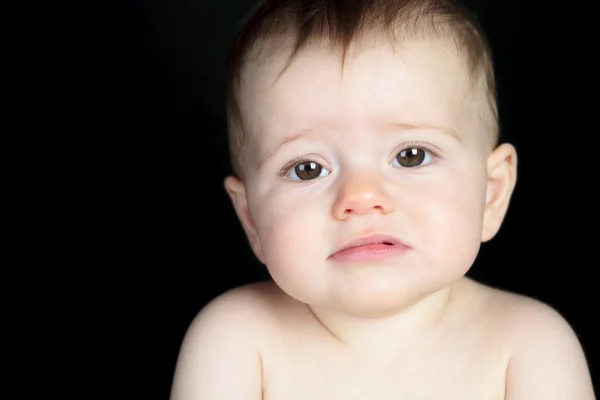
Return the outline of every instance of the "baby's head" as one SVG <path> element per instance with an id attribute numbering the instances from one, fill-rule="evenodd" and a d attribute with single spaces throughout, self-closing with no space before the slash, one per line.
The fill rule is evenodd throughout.
<path id="1" fill-rule="evenodd" d="M 236 176 L 243 177 L 241 160 L 252 131 L 245 114 L 256 100 L 257 94 L 252 85 L 259 76 L 271 72 L 271 83 L 286 72 L 296 59 L 304 53 L 324 53 L 333 61 L 339 61 L 340 77 L 344 72 L 344 64 L 351 61 L 359 54 L 379 46 L 385 46 L 401 58 L 404 48 L 411 45 L 437 45 L 436 55 L 441 58 L 459 58 L 451 61 L 463 63 L 458 71 L 446 71 L 455 75 L 447 78 L 459 80 L 465 93 L 455 93 L 460 102 L 473 101 L 483 123 L 490 142 L 495 144 L 498 136 L 498 122 L 494 76 L 491 52 L 481 29 L 468 10 L 455 1 L 425 0 L 399 0 L 305 1 L 295 0 L 282 1 L 268 0 L 260 2 L 258 7 L 248 17 L 231 49 L 227 73 L 227 100 L 229 139 L 232 163 Z"/>
<path id="2" fill-rule="evenodd" d="M 469 270 L 482 242 L 491 239 L 501 226 L 515 182 L 516 154 L 508 143 L 497 147 L 498 129 L 494 76 L 490 50 L 477 23 L 464 8 L 451 1 L 435 0 L 312 0 L 266 0 L 250 16 L 232 48 L 228 71 L 228 125 L 232 165 L 237 176 L 228 178 L 225 185 L 256 255 L 268 268 L 273 279 L 289 295 L 307 303 L 365 315 L 381 314 L 452 284 Z M 392 252 L 372 246 L 381 256 L 339 251 L 355 239 L 387 241 Z"/>

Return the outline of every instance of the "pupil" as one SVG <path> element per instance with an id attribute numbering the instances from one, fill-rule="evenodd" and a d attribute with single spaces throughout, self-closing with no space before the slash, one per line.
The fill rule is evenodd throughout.
<path id="1" fill-rule="evenodd" d="M 306 162 L 300 164 L 296 166 L 296 173 L 299 178 L 303 180 L 308 180 L 313 179 L 319 176 L 321 172 L 322 168 L 320 165 L 314 162 Z"/>

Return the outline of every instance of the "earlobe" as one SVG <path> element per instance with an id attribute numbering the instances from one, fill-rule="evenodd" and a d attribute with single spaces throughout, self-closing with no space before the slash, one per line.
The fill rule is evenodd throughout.
<path id="1" fill-rule="evenodd" d="M 516 184 L 517 174 L 517 157 L 516 150 L 512 144 L 504 143 L 499 146 L 492 152 L 488 158 L 487 167 L 487 189 L 484 219 L 482 234 L 482 243 L 491 240 L 496 234 L 501 226 L 505 216 Z"/>
<path id="2" fill-rule="evenodd" d="M 255 254 L 260 261 L 264 263 L 262 257 L 262 252 L 259 238 L 249 210 L 245 186 L 241 180 L 233 176 L 230 176 L 225 179 L 224 186 L 232 202 L 237 216 L 240 221 L 252 248 Z"/>

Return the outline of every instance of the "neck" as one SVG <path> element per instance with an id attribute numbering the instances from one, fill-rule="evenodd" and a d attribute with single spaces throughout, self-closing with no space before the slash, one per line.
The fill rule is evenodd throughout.
<path id="1" fill-rule="evenodd" d="M 331 336 L 345 347 L 362 354 L 371 357 L 375 360 L 380 360 L 412 350 L 427 343 L 440 334 L 447 320 L 451 304 L 454 300 L 453 296 L 454 288 L 450 286 L 431 294 L 415 303 L 398 308 L 393 314 L 381 317 L 369 317 L 352 315 L 316 306 L 308 306 L 313 315 Z"/>

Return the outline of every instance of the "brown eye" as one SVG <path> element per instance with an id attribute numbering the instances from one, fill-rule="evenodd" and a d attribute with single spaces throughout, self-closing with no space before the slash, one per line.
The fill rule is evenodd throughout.
<path id="1" fill-rule="evenodd" d="M 323 176 L 327 176 L 329 173 L 329 171 L 316 162 L 306 161 L 295 165 L 290 171 L 288 177 L 294 180 L 311 180 Z"/>
<path id="2" fill-rule="evenodd" d="M 399 152 L 392 163 L 393 166 L 399 166 L 407 168 L 416 167 L 426 164 L 432 161 L 433 157 L 430 152 L 421 148 L 408 148 Z"/>

